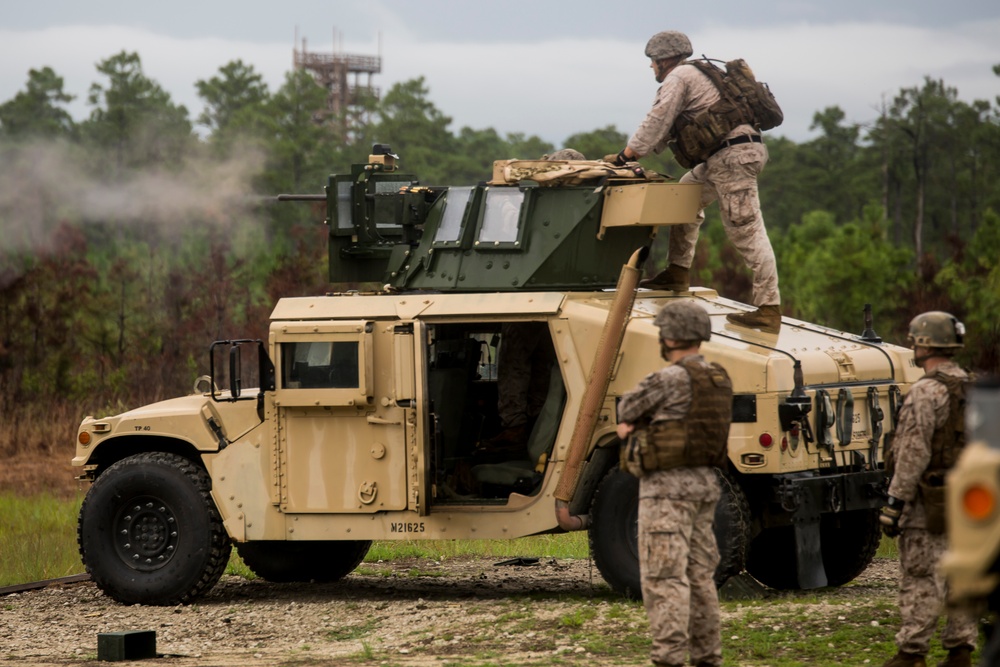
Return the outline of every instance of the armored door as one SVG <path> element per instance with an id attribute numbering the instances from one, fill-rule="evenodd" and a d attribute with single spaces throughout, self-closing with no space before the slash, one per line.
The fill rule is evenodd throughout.
<path id="1" fill-rule="evenodd" d="M 274 477 L 274 496 L 284 513 L 369 513 L 407 508 L 406 410 L 390 400 L 376 400 L 392 391 L 392 328 L 381 340 L 373 322 L 357 321 L 285 323 L 271 333 L 275 349 L 277 384 L 274 403 L 276 415 Z M 387 355 L 378 354 L 383 346 Z"/>

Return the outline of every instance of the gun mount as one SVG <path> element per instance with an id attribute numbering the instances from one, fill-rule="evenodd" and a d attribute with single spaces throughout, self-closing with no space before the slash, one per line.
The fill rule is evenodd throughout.
<path id="1" fill-rule="evenodd" d="M 386 145 L 376 144 L 366 164 L 354 164 L 349 174 L 331 174 L 324 195 L 280 195 L 279 201 L 325 199 L 329 241 L 329 275 L 332 283 L 378 282 L 390 290 L 493 291 L 595 290 L 615 287 L 622 265 L 637 248 L 649 244 L 658 226 L 694 222 L 699 206 L 699 186 L 670 183 L 657 174 L 590 161 L 497 160 L 491 179 L 474 186 L 424 186 L 411 175 L 397 170 L 396 157 Z"/>

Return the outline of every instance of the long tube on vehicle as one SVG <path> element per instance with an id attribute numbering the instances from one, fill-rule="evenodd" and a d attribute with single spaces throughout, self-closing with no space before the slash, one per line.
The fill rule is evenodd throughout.
<path id="1" fill-rule="evenodd" d="M 603 405 L 615 363 L 622 344 L 641 276 L 641 268 L 649 252 L 648 246 L 644 246 L 633 253 L 628 263 L 622 267 L 615 293 L 596 351 L 569 446 L 565 468 L 555 492 L 555 511 L 559 526 L 568 531 L 585 529 L 589 523 L 589 515 L 572 515 L 568 507 L 578 486 L 581 469 Z"/>

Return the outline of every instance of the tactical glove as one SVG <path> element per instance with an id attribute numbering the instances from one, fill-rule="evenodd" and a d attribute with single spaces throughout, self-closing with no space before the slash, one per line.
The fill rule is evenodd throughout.
<path id="1" fill-rule="evenodd" d="M 620 167 L 625 166 L 628 161 L 624 153 L 624 149 L 616 154 L 611 154 L 604 156 L 603 161 L 607 162 Z"/>
<path id="2" fill-rule="evenodd" d="M 901 533 L 899 522 L 905 502 L 890 495 L 886 505 L 881 508 L 879 519 L 882 531 L 887 537 L 896 537 Z"/>

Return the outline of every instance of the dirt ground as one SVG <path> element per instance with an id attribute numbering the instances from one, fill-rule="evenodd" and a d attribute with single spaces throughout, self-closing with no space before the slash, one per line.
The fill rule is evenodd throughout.
<path id="1" fill-rule="evenodd" d="M 124 665 L 251 667 L 278 665 L 464 666 L 525 665 L 648 665 L 649 631 L 644 608 L 611 592 L 590 560 L 540 559 L 537 563 L 500 565 L 487 559 L 455 558 L 446 561 L 410 560 L 363 564 L 344 580 L 330 584 L 274 584 L 226 575 L 208 595 L 191 605 L 174 607 L 123 606 L 106 597 L 90 582 L 58 586 L 0 597 L 0 664 L 31 667 L 97 664 L 98 634 L 140 630 L 155 630 L 158 659 L 116 663 Z M 824 590 L 806 598 L 765 591 L 763 601 L 754 587 L 728 586 L 722 596 L 739 602 L 723 605 L 723 646 L 736 647 L 741 640 L 730 628 L 764 624 L 777 630 L 807 612 L 810 625 L 822 630 L 844 624 L 845 607 L 867 615 L 880 604 L 887 609 L 895 604 L 896 561 L 878 560 L 857 580 L 844 588 Z M 56 495 L 70 497 L 78 491 L 66 451 L 0 468 L 0 488 L 18 491 L 45 488 Z M 879 664 L 883 656 L 870 655 L 858 664 Z M 788 646 L 793 656 L 801 648 Z"/>
<path id="2" fill-rule="evenodd" d="M 342 581 L 331 584 L 274 584 L 228 576 L 194 605 L 173 607 L 122 606 L 108 599 L 89 581 L 0 597 L 0 663 L 29 667 L 95 664 L 98 633 L 153 629 L 160 658 L 118 664 L 188 666 L 253 667 L 268 665 L 552 665 L 648 665 L 648 626 L 642 604 L 626 601 L 612 593 L 588 560 L 541 560 L 535 565 L 499 565 L 490 560 L 461 558 L 441 562 L 417 560 L 365 564 Z M 895 561 L 876 561 L 854 585 L 828 593 L 832 596 L 892 595 L 896 568 Z M 844 605 L 820 602 L 809 605 L 811 618 L 843 619 Z M 754 607 L 752 602 L 724 609 L 723 624 Z"/>

